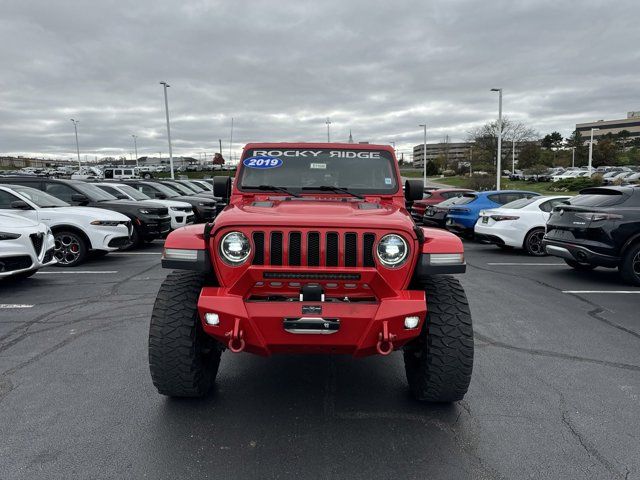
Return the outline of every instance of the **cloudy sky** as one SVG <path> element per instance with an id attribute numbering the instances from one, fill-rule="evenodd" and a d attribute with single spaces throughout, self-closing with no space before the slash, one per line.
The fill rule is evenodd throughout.
<path id="1" fill-rule="evenodd" d="M 497 94 L 488 91 L 493 87 L 504 88 L 504 115 L 523 121 L 545 134 L 556 129 L 567 136 L 577 122 L 625 117 L 628 110 L 640 110 L 640 6 L 636 0 L 599 1 L 493 0 L 390 1 L 354 0 L 185 1 L 139 0 L 133 1 L 1 0 L 0 31 L 0 153 L 64 158 L 76 154 L 71 118 L 78 119 L 81 155 L 128 155 L 133 149 L 132 133 L 138 135 L 139 155 L 168 155 L 161 80 L 168 81 L 174 156 L 216 151 L 219 138 L 228 157 L 231 121 L 234 117 L 233 151 L 237 156 L 246 141 L 326 141 L 325 119 L 330 116 L 332 141 L 346 141 L 351 128 L 355 140 L 395 144 L 406 155 L 423 137 L 418 124 L 427 122 L 429 143 L 449 135 L 452 141 L 464 140 L 468 130 L 497 117 Z"/>

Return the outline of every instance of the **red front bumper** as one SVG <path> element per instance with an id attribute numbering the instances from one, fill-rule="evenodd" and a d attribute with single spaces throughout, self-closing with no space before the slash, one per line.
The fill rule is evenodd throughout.
<path id="1" fill-rule="evenodd" d="M 377 346 L 386 321 L 389 334 L 393 336 L 393 348 L 397 348 L 419 335 L 426 313 L 425 291 L 404 290 L 370 303 L 358 302 L 303 302 L 293 301 L 261 302 L 247 301 L 243 296 L 230 293 L 228 288 L 214 287 L 204 287 L 199 298 L 198 307 L 205 332 L 227 346 L 237 320 L 246 351 L 262 355 L 277 353 L 332 353 L 351 354 L 359 357 L 378 353 Z M 284 318 L 310 317 L 340 319 L 339 330 L 332 334 L 291 333 L 284 330 Z M 404 322 L 406 316 L 419 316 L 420 320 L 418 327 L 413 329 L 405 329 Z M 307 315 L 302 313 L 302 307 L 308 305 L 322 306 L 321 314 Z M 219 314 L 219 324 L 215 326 L 207 324 L 204 319 L 207 312 Z"/>

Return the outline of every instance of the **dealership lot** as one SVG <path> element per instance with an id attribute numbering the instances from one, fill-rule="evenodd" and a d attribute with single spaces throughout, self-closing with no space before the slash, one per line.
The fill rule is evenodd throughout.
<path id="1" fill-rule="evenodd" d="M 161 241 L 143 250 L 112 254 L 73 270 L 46 268 L 27 281 L 0 286 L 0 478 L 372 478 L 640 478 L 640 318 L 640 289 L 623 284 L 615 271 L 576 272 L 554 257 L 534 258 L 467 241 L 468 272 L 459 277 L 467 291 L 475 323 L 476 359 L 471 387 L 464 401 L 447 407 L 422 405 L 409 398 L 400 354 L 356 360 L 340 356 L 276 356 L 268 359 L 225 352 L 213 397 L 203 401 L 169 400 L 157 394 L 149 377 L 146 354 L 148 323 L 156 292 L 167 271 L 160 269 Z"/>

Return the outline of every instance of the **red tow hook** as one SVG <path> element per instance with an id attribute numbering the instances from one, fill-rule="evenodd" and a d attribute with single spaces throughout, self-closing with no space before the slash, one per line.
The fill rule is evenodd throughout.
<path id="1" fill-rule="evenodd" d="M 234 327 L 232 331 L 226 332 L 225 337 L 230 337 L 228 344 L 228 349 L 235 353 L 238 353 L 243 351 L 245 347 L 245 342 L 243 338 L 243 332 L 240 328 L 240 318 L 236 317 Z"/>
<path id="2" fill-rule="evenodd" d="M 397 336 L 389 333 L 388 328 L 388 322 L 383 320 L 383 327 L 382 332 L 379 333 L 378 337 L 379 339 L 376 346 L 376 349 L 379 354 L 384 356 L 388 355 L 394 350 L 393 341 Z"/>

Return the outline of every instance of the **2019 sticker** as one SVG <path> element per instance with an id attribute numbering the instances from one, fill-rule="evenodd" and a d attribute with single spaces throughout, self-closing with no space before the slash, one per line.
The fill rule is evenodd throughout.
<path id="1" fill-rule="evenodd" d="M 265 169 L 273 168 L 277 168 L 282 166 L 283 162 L 280 158 L 275 157 L 266 155 L 257 156 L 249 157 L 243 160 L 243 165 L 248 168 Z"/>

